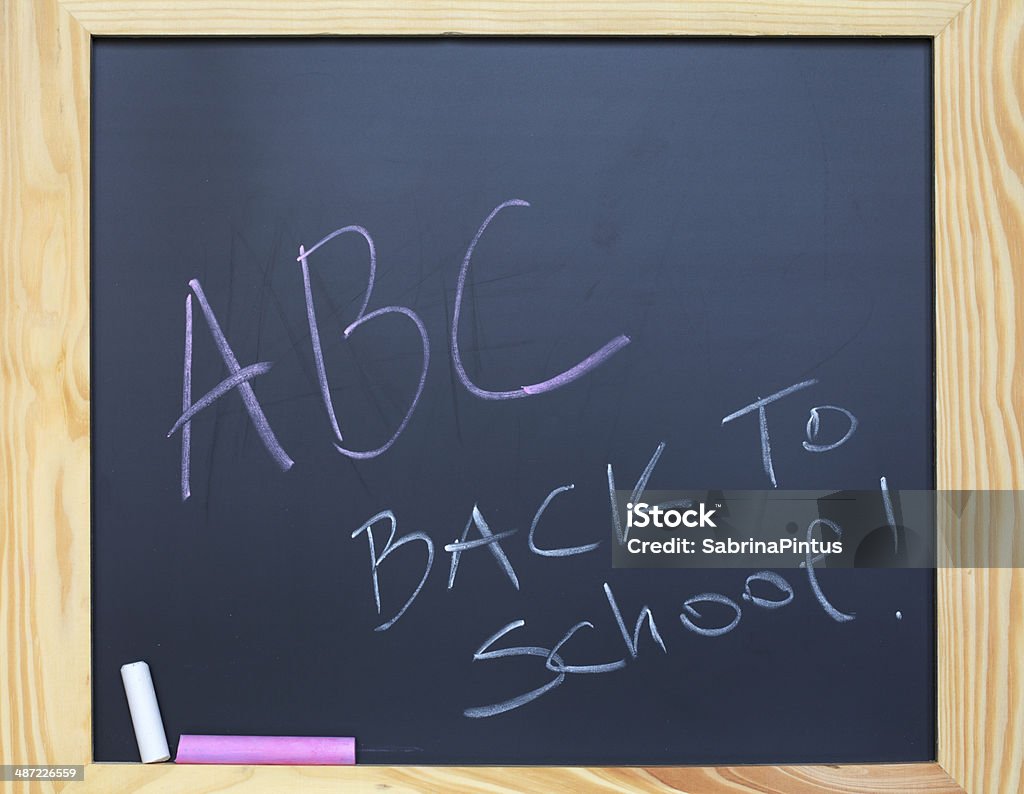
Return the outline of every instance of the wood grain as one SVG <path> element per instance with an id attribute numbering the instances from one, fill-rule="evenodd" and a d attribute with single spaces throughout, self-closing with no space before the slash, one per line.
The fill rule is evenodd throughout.
<path id="1" fill-rule="evenodd" d="M 240 791 L 283 792 L 364 794 L 385 790 L 399 794 L 410 792 L 488 792 L 492 794 L 575 794 L 579 792 L 657 794 L 676 792 L 703 794 L 714 792 L 801 794 L 905 794 L 909 792 L 931 792 L 949 794 L 962 791 L 937 764 L 851 766 L 662 768 L 444 767 L 352 767 L 347 769 L 315 767 L 190 767 L 95 764 L 86 770 L 86 785 L 77 784 L 68 792 L 138 793 L 182 791 L 198 794 Z"/>
<path id="2" fill-rule="evenodd" d="M 68 0 L 64 6 L 92 33 L 105 35 L 178 33 L 194 35 L 235 34 L 350 35 L 383 34 L 511 34 L 572 35 L 586 34 L 819 35 L 936 35 L 965 4 L 966 0 L 673 0 L 387 0 L 291 0 L 278 4 L 256 0 Z"/>
<path id="3" fill-rule="evenodd" d="M 0 33 L 0 213 L 3 232 L 0 242 L 0 602 L 0 763 L 79 763 L 90 757 L 89 333 L 88 224 L 88 34 L 52 2 L 5 2 Z"/>
<path id="4" fill-rule="evenodd" d="M 1024 362 L 1018 349 L 1024 330 L 1024 4 L 1018 0 L 975 0 L 935 40 L 936 204 L 936 365 L 939 488 L 1024 489 Z M 1024 790 L 1024 569 L 963 568 L 938 571 L 938 641 L 939 763 L 970 792 L 1016 794 Z M 994 547 L 1002 541 L 998 536 L 984 537 L 994 524 L 975 526 L 975 542 Z"/>
<path id="5" fill-rule="evenodd" d="M 451 0 L 343 0 L 329 3 L 298 0 L 276 5 L 255 0 L 0 0 L 0 378 L 0 763 L 86 763 L 90 758 L 89 548 L 88 119 L 90 34 L 426 34 L 438 33 L 535 34 L 935 35 L 937 448 L 939 486 L 951 488 L 1024 488 L 1024 363 L 1018 363 L 1017 340 L 1024 330 L 1024 4 L 1017 0 L 976 0 L 960 14 L 964 0 L 769 0 L 621 1 Z M 965 569 L 939 572 L 939 764 L 885 766 L 596 769 L 364 767 L 349 769 L 89 765 L 85 786 L 74 784 L 70 791 L 336 791 L 342 781 L 350 791 L 485 791 L 894 792 L 958 790 L 945 769 L 970 792 L 1008 794 L 1024 790 L 1024 570 Z"/>

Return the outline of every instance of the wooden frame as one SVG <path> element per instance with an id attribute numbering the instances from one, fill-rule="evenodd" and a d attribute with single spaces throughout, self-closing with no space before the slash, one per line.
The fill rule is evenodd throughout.
<path id="1" fill-rule="evenodd" d="M 939 488 L 1024 489 L 1024 365 L 1017 364 L 1016 347 L 1024 331 L 1024 2 L 1007 0 L 643 0 L 610 3 L 599 0 L 291 0 L 277 5 L 257 0 L 0 0 L 0 213 L 3 235 L 0 245 L 0 373 L 0 641 L 0 763 L 87 764 L 84 785 L 73 783 L 70 791 L 306 791 L 369 790 L 612 791 L 960 791 L 1012 794 L 1024 790 L 1024 569 L 952 569 L 938 572 L 938 762 L 928 764 L 824 767 L 654 768 L 649 769 L 368 767 L 338 768 L 152 766 L 91 763 L 90 578 L 89 224 L 90 36 L 113 34 L 522 34 L 916 35 L 934 37 L 937 467 Z"/>

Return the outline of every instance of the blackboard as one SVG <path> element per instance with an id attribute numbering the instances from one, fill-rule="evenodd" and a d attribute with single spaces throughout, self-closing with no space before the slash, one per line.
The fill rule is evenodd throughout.
<path id="1" fill-rule="evenodd" d="M 713 638 L 689 632 L 678 617 L 687 597 L 712 591 L 737 599 L 749 570 L 613 570 L 607 468 L 629 489 L 664 441 L 650 488 L 770 489 L 754 415 L 723 425 L 724 416 L 768 394 L 809 379 L 816 383 L 771 406 L 772 467 L 777 487 L 814 489 L 929 488 L 934 484 L 930 48 L 928 40 L 495 40 L 491 39 L 93 40 L 91 211 L 94 753 L 97 761 L 137 759 L 118 666 L 145 658 L 152 668 L 172 749 L 180 733 L 355 735 L 359 763 L 609 764 L 912 761 L 934 758 L 934 574 L 927 570 L 818 570 L 821 587 L 856 619 L 838 623 L 821 608 L 800 571 L 783 571 L 795 594 L 784 610 L 745 609 L 736 629 Z M 857 413 L 858 434 L 826 455 L 801 448 L 809 408 L 833 403 Z M 191 312 L 191 400 L 224 383 L 225 394 L 190 418 L 188 498 L 182 499 L 183 414 L 186 312 Z M 395 516 L 397 545 L 378 566 L 378 611 L 365 522 L 387 510 Z M 544 656 L 579 621 L 592 622 L 561 649 L 565 665 L 625 661 L 617 670 L 557 676 Z M 642 607 L 650 607 L 666 652 L 642 629 L 633 656 L 616 624 L 605 583 L 630 629 Z M 554 489 L 573 484 L 551 501 L 534 539 L 538 548 L 599 547 L 558 558 L 532 552 L 527 533 L 538 507 Z M 452 554 L 443 548 L 460 537 L 478 508 L 466 539 L 516 530 L 499 543 L 462 551 L 451 589 Z M 528 394 L 520 387 L 543 382 L 604 349 L 605 359 Z M 425 338 L 430 352 L 420 396 L 400 434 L 382 455 L 353 457 L 386 445 L 404 421 L 423 372 Z M 551 685 L 534 699 L 490 717 L 473 711 Z M 322 368 L 313 341 L 299 246 L 304 247 Z M 379 559 L 389 535 L 384 517 L 371 527 Z M 516 646 L 545 651 L 488 659 L 488 651 Z M 393 622 L 425 573 L 429 537 L 434 563 L 409 607 Z M 375 251 L 375 282 L 368 298 L 369 239 Z M 322 399 L 323 372 L 342 442 Z M 218 348 L 207 308 L 231 353 Z"/>

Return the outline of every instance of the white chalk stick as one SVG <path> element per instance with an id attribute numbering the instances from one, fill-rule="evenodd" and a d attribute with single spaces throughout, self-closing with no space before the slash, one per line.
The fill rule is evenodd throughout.
<path id="1" fill-rule="evenodd" d="M 146 662 L 140 661 L 121 666 L 121 674 L 127 697 L 133 725 L 142 762 L 147 763 L 161 762 L 169 760 L 170 756 L 165 733 L 149 667 Z"/>

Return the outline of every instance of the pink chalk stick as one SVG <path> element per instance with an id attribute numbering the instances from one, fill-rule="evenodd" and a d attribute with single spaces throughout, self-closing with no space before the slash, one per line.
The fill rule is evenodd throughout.
<path id="1" fill-rule="evenodd" d="M 180 735 L 175 762 L 185 764 L 271 764 L 304 765 L 355 765 L 355 739 L 351 737 L 228 736 L 219 735 Z"/>

